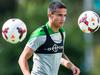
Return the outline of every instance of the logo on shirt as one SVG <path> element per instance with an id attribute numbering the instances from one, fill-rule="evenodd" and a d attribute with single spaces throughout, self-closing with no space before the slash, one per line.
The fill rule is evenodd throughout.
<path id="1" fill-rule="evenodd" d="M 44 50 L 56 52 L 60 49 L 61 49 L 65 48 L 63 46 L 59 46 L 56 44 L 55 43 L 52 47 L 45 49 Z"/>

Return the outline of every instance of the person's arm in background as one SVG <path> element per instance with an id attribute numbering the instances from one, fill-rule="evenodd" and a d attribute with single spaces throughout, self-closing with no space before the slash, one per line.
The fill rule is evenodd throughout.
<path id="1" fill-rule="evenodd" d="M 29 70 L 28 59 L 32 56 L 33 52 L 34 51 L 30 48 L 26 46 L 23 51 L 19 58 L 18 62 L 23 74 L 24 75 L 31 75 L 30 71 Z"/>
<path id="2" fill-rule="evenodd" d="M 73 64 L 65 54 L 63 49 L 63 51 L 61 60 L 61 64 L 67 68 L 71 70 L 72 70 L 73 74 L 74 75 L 79 75 L 80 73 L 80 69 Z"/>

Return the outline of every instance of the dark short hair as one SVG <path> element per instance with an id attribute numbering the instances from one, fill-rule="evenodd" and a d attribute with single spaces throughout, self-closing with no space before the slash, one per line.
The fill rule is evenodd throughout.
<path id="1" fill-rule="evenodd" d="M 51 12 L 52 13 L 56 11 L 56 9 L 61 8 L 65 8 L 66 10 L 66 6 L 64 5 L 65 4 L 60 1 L 52 1 L 51 3 L 50 1 L 48 8 L 48 12 Z"/>

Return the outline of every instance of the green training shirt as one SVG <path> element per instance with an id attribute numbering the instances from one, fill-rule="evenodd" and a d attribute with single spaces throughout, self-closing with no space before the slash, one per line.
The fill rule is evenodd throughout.
<path id="1" fill-rule="evenodd" d="M 62 53 L 47 54 L 42 54 L 34 53 L 33 60 L 34 63 L 33 66 L 31 73 L 31 75 L 57 75 L 59 69 L 61 57 L 62 57 Z M 44 29 L 43 31 L 43 26 L 39 28 L 34 31 L 30 37 L 29 41 L 27 42 L 27 46 L 31 48 L 34 52 L 42 45 L 46 42 L 46 38 L 47 34 L 46 36 Z M 53 32 L 51 28 L 50 27 L 49 22 L 44 26 L 46 26 L 52 40 L 56 43 L 60 43 L 62 40 L 62 39 L 61 35 L 59 31 L 57 32 Z M 60 28 L 60 29 L 62 32 L 64 36 L 64 37 L 63 41 L 65 38 L 65 32 L 63 28 Z"/>

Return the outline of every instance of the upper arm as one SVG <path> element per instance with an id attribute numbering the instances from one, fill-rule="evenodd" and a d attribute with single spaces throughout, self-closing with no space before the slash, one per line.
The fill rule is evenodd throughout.
<path id="1" fill-rule="evenodd" d="M 27 46 L 26 45 L 22 53 L 21 54 L 19 59 L 24 59 L 28 60 L 32 55 L 34 53 L 32 49 Z"/>

